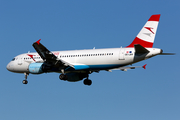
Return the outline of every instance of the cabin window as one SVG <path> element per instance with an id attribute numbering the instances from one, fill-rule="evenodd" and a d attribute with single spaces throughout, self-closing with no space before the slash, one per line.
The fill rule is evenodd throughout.
<path id="1" fill-rule="evenodd" d="M 14 58 L 11 60 L 14 61 L 16 59 Z"/>

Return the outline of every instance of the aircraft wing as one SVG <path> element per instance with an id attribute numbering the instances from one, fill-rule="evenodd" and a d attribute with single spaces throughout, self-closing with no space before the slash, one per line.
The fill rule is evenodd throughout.
<path id="1" fill-rule="evenodd" d="M 65 61 L 60 59 L 57 57 L 50 51 L 40 43 L 40 39 L 41 40 L 40 38 L 37 42 L 33 43 L 33 46 L 42 59 L 47 63 L 55 66 L 60 67 L 70 66 L 74 68 L 75 67 L 71 64 Z"/>
<path id="2" fill-rule="evenodd" d="M 148 64 L 146 64 L 142 66 L 133 66 L 125 67 L 121 67 L 113 69 L 110 70 L 118 70 L 127 71 L 129 69 L 142 68 L 146 69 L 146 65 Z"/>

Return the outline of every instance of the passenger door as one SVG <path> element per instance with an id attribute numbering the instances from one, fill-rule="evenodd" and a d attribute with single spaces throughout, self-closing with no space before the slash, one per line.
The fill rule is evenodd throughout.
<path id="1" fill-rule="evenodd" d="M 124 53 L 125 55 L 124 51 L 125 53 L 125 49 L 121 48 L 120 47 L 119 58 L 117 59 L 121 60 L 125 60 Z"/>

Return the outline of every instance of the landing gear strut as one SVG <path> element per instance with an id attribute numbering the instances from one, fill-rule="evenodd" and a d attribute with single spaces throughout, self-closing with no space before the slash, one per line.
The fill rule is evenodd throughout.
<path id="1" fill-rule="evenodd" d="M 30 74 L 28 73 L 24 73 L 25 77 L 25 80 L 22 81 L 23 84 L 27 84 L 28 83 L 27 78 L 27 76 Z"/>

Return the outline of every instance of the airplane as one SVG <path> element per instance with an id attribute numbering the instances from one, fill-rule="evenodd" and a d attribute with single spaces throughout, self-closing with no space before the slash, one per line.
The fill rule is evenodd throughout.
<path id="1" fill-rule="evenodd" d="M 74 82 L 79 81 L 84 79 L 83 83 L 89 86 L 93 83 L 89 78 L 89 74 L 103 70 L 111 72 L 113 70 L 119 70 L 126 71 L 129 69 L 134 69 L 139 67 L 146 68 L 146 65 L 142 66 L 127 66 L 148 59 L 157 55 L 171 55 L 174 53 L 163 53 L 163 50 L 158 48 L 153 48 L 153 45 L 158 25 L 160 17 L 160 14 L 156 14 L 151 16 L 138 34 L 135 38 L 131 44 L 123 48 L 122 47 L 118 48 L 96 49 L 79 50 L 59 51 L 50 51 L 43 45 L 40 43 L 40 39 L 32 44 L 36 52 L 28 53 L 21 54 L 13 58 L 8 64 L 6 68 L 11 72 L 20 73 L 24 73 L 26 79 L 22 81 L 23 85 L 28 83 L 27 78 L 29 74 L 38 74 L 55 72 L 57 73 L 61 73 L 59 76 L 60 79 L 65 81 Z"/>

